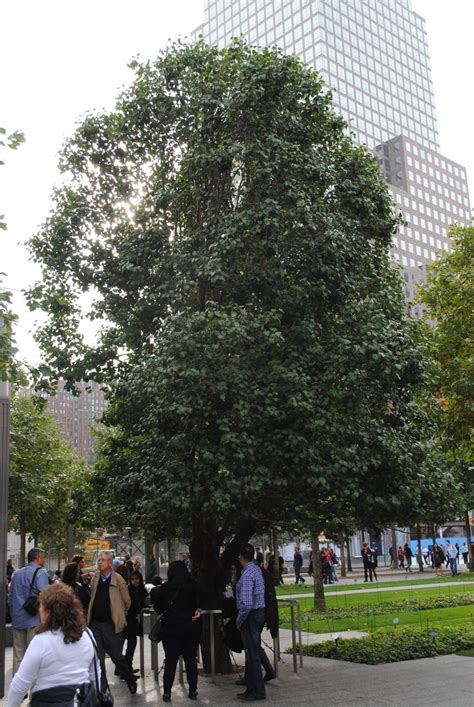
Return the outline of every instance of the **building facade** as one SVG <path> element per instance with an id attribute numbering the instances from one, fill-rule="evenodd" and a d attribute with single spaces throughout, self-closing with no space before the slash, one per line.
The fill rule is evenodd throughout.
<path id="1" fill-rule="evenodd" d="M 320 72 L 333 96 L 334 109 L 345 117 L 356 141 L 367 146 L 376 156 L 383 176 L 387 182 L 397 209 L 406 221 L 393 240 L 392 257 L 401 267 L 407 299 L 411 299 L 419 282 L 423 281 L 427 267 L 444 251 L 449 251 L 448 227 L 454 222 L 469 225 L 471 216 L 466 172 L 464 168 L 440 154 L 435 105 L 425 20 L 412 10 L 411 0 L 205 0 L 204 23 L 195 30 L 193 37 L 203 36 L 206 41 L 224 48 L 234 37 L 241 36 L 250 43 L 259 46 L 275 45 L 288 53 L 293 53 Z M 417 306 L 414 314 L 421 314 Z"/>
<path id="2" fill-rule="evenodd" d="M 55 395 L 46 396 L 48 411 L 55 417 L 59 424 L 64 438 L 68 440 L 82 459 L 91 464 L 94 458 L 94 438 L 93 431 L 99 424 L 105 409 L 105 399 L 103 391 L 100 385 L 94 381 L 76 383 L 76 387 L 80 392 L 79 396 L 74 395 L 69 391 L 65 389 L 65 382 L 60 380 Z M 21 395 L 32 395 L 31 389 L 25 388 L 21 391 Z"/>

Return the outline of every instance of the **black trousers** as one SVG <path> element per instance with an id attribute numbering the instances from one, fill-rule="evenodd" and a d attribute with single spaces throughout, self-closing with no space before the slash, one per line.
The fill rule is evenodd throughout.
<path id="1" fill-rule="evenodd" d="M 107 653 L 114 663 L 121 678 L 128 682 L 136 679 L 126 658 L 122 655 L 123 643 L 123 632 L 115 633 L 115 628 L 112 621 L 99 622 L 93 619 L 90 626 L 97 644 L 98 654 L 101 666 L 102 676 L 106 678 L 105 659 L 105 653 Z"/>
<path id="2" fill-rule="evenodd" d="M 273 667 L 263 647 L 264 646 L 260 646 L 260 658 L 261 664 L 265 672 L 265 675 L 274 675 Z M 245 666 L 244 679 L 247 684 L 247 675 L 248 671 L 247 664 L 247 660 Z"/>
<path id="3" fill-rule="evenodd" d="M 180 656 L 182 656 L 186 667 L 186 674 L 190 692 L 193 692 L 197 690 L 198 673 L 197 668 L 197 651 L 199 643 L 199 636 L 177 632 L 179 633 L 167 635 L 163 637 L 163 646 L 165 654 L 165 662 L 163 682 L 164 686 L 164 693 L 170 694 L 174 682 L 177 665 Z"/>

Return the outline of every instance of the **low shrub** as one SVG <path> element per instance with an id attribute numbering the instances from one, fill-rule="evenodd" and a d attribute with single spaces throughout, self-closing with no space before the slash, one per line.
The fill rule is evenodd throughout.
<path id="1" fill-rule="evenodd" d="M 303 654 L 309 656 L 327 658 L 367 664 L 381 664 L 449 654 L 474 648 L 474 627 L 450 628 L 436 628 L 436 637 L 431 636 L 427 629 L 409 628 L 397 629 L 392 631 L 378 630 L 363 638 L 327 641 L 302 647 Z"/>

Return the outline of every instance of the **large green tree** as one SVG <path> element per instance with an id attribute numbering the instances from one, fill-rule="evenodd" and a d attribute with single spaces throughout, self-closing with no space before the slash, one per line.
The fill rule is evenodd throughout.
<path id="1" fill-rule="evenodd" d="M 473 306 L 474 300 L 474 226 L 464 227 L 455 224 L 449 231 L 453 251 L 444 254 L 430 267 L 425 284 L 420 288 L 418 298 L 427 307 L 427 317 L 432 320 L 429 339 L 436 364 L 436 370 L 431 387 L 438 409 L 440 443 L 451 466 L 456 472 L 462 488 L 464 506 L 462 510 L 465 515 L 469 542 L 471 566 L 474 570 L 468 511 L 474 509 L 474 458 L 472 436 L 474 425 L 473 403 L 474 399 L 474 356 L 473 352 L 474 330 Z"/>
<path id="2" fill-rule="evenodd" d="M 120 97 L 113 112 L 88 116 L 65 146 L 60 160 L 65 182 L 56 192 L 53 212 L 30 244 L 34 258 L 43 266 L 43 278 L 30 293 L 31 305 L 45 309 L 50 318 L 38 335 L 49 365 L 71 381 L 93 378 L 108 382 L 110 391 L 106 422 L 112 430 L 101 446 L 99 483 L 110 499 L 113 522 L 162 529 L 165 536 L 179 532 L 190 541 L 194 570 L 207 590 L 209 605 L 215 605 L 237 546 L 262 527 L 295 519 L 299 507 L 320 518 L 319 507 L 330 495 L 355 508 L 353 515 L 396 513 L 413 495 L 423 445 L 417 425 L 419 412 L 412 399 L 423 378 L 424 353 L 415 324 L 406 320 L 398 276 L 387 257 L 395 225 L 391 200 L 372 156 L 362 147 L 353 146 L 343 119 L 336 115 L 318 74 L 275 49 L 261 51 L 236 43 L 226 51 L 204 45 L 175 46 L 152 62 L 134 65 L 136 80 Z M 79 324 L 85 315 L 104 322 L 95 346 L 85 344 Z"/>

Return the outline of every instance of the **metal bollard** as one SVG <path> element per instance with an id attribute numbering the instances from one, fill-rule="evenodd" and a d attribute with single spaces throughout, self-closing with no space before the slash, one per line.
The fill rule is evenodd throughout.
<path id="1" fill-rule="evenodd" d="M 142 635 L 139 640 L 140 652 L 140 674 L 141 678 L 144 678 L 145 674 L 145 665 L 144 644 L 144 636 Z"/>
<path id="2" fill-rule="evenodd" d="M 273 639 L 274 656 L 274 669 L 275 677 L 278 677 L 279 663 L 280 656 L 280 652 L 279 637 L 277 637 Z"/>
<path id="3" fill-rule="evenodd" d="M 303 663 L 302 642 L 301 619 L 301 615 L 299 602 L 297 601 L 296 600 L 297 614 L 298 627 L 299 645 L 298 649 L 300 662 L 300 667 L 303 668 Z"/>
<path id="4" fill-rule="evenodd" d="M 214 616 L 222 614 L 222 610 L 218 609 L 219 610 L 203 610 L 201 615 L 208 615 L 210 618 L 210 639 L 211 661 L 211 679 L 214 684 L 215 682 L 215 649 L 214 626 Z"/>
<path id="5" fill-rule="evenodd" d="M 291 622 L 292 642 L 293 664 L 294 673 L 298 672 L 297 658 L 296 651 L 296 641 L 295 618 L 295 609 L 294 604 L 291 600 L 290 604 Z"/>

